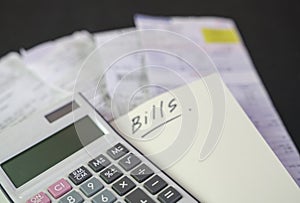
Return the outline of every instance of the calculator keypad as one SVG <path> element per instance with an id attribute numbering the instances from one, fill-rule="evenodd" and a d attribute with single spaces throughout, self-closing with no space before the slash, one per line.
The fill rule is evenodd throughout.
<path id="1" fill-rule="evenodd" d="M 126 148 L 121 144 L 119 143 L 117 144 L 111 148 L 107 150 L 107 154 L 113 159 L 116 160 L 123 156 L 129 152 L 127 148 Z"/>
<path id="2" fill-rule="evenodd" d="M 122 196 L 129 192 L 130 191 L 136 186 L 134 182 L 130 180 L 127 176 L 125 176 L 115 183 L 112 187 L 120 196 Z"/>
<path id="3" fill-rule="evenodd" d="M 75 191 L 71 191 L 71 192 L 59 200 L 59 203 L 80 203 L 84 202 L 84 200 L 81 195 L 77 192 Z"/>
<path id="4" fill-rule="evenodd" d="M 175 203 L 182 198 L 181 194 L 171 186 L 169 187 L 160 194 L 158 196 L 158 200 L 163 203 Z"/>
<path id="5" fill-rule="evenodd" d="M 69 178 L 75 185 L 79 185 L 80 184 L 91 177 L 92 175 L 88 169 L 87 169 L 83 166 L 80 167 L 72 172 L 73 173 L 70 173 L 68 177 L 69 177 Z"/>
<path id="6" fill-rule="evenodd" d="M 37 194 L 25 202 L 28 203 L 38 203 L 36 202 L 41 203 L 51 203 L 51 201 L 47 195 L 48 194 L 43 193 L 45 192 L 41 192 Z"/>
<path id="7" fill-rule="evenodd" d="M 102 154 L 100 155 L 94 159 L 92 160 L 88 163 L 89 167 L 91 167 L 95 172 L 99 172 L 100 171 L 112 163 Z"/>
<path id="8" fill-rule="evenodd" d="M 138 157 L 131 153 L 130 154 L 123 158 L 119 161 L 119 165 L 125 170 L 128 171 L 132 169 L 140 163 L 141 161 Z"/>
<path id="9" fill-rule="evenodd" d="M 66 180 L 62 178 L 63 179 L 61 179 L 55 183 L 48 187 L 48 190 L 53 197 L 57 199 L 58 198 L 60 197 L 72 189 L 72 187 Z"/>
<path id="10" fill-rule="evenodd" d="M 153 203 L 158 201 L 161 203 L 175 203 L 183 197 L 174 187 L 170 186 L 167 188 L 168 183 L 159 176 L 154 174 L 153 170 L 139 159 L 135 154 L 128 152 L 130 151 L 121 144 L 119 143 L 107 150 L 107 155 L 114 160 L 113 161 L 102 154 L 87 163 L 89 167 L 94 173 L 93 175 L 85 166 L 81 166 L 69 174 L 68 177 L 75 186 L 73 189 L 68 181 L 63 178 L 48 187 L 48 192 L 56 199 L 60 198 L 58 203 L 83 203 L 86 198 L 90 198 L 92 203 L 120 203 L 126 201 L 126 203 Z M 51 201 L 45 193 L 41 192 L 36 195 L 27 201 L 27 203 L 31 203 L 33 198 L 38 197 L 43 197 L 41 203 L 50 203 Z M 118 197 L 124 200 L 117 201 Z"/>
<path id="11" fill-rule="evenodd" d="M 155 203 L 154 200 L 149 197 L 144 191 L 139 188 L 138 188 L 127 196 L 125 198 L 126 202 L 131 203 Z"/>
<path id="12" fill-rule="evenodd" d="M 123 175 L 123 174 L 118 167 L 114 166 L 116 165 L 112 165 L 100 173 L 100 177 L 108 184 L 112 183 L 114 181 Z"/>
<path id="13" fill-rule="evenodd" d="M 144 181 L 148 178 L 154 174 L 154 172 L 145 164 L 143 164 L 141 165 L 131 172 L 131 176 L 137 181 L 140 183 Z"/>
<path id="14" fill-rule="evenodd" d="M 104 188 L 104 186 L 99 180 L 94 177 L 93 178 L 89 180 L 80 186 L 80 190 L 86 195 L 84 196 L 90 197 L 98 192 L 102 189 Z"/>
<path id="15" fill-rule="evenodd" d="M 162 178 L 157 175 L 156 175 L 153 177 L 144 184 L 144 186 L 150 193 L 154 195 L 158 193 L 160 191 L 167 186 L 167 184 Z"/>
<path id="16" fill-rule="evenodd" d="M 104 190 L 104 191 L 94 197 L 92 200 L 93 203 L 110 203 L 115 202 L 117 198 L 113 195 L 113 193 L 108 190 Z"/>

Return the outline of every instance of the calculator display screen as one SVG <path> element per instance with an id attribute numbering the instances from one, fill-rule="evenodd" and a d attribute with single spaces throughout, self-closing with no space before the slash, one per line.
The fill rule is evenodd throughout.
<path id="1" fill-rule="evenodd" d="M 55 133 L 49 137 L 26 150 L 17 155 L 9 160 L 1 164 L 2 168 L 8 176 L 13 184 L 18 188 L 35 177 L 66 158 L 103 135 L 105 135 L 92 120 L 87 116 L 61 130 Z M 82 133 L 84 136 L 84 141 L 82 138 Z M 78 134 L 81 134 L 80 139 Z"/>

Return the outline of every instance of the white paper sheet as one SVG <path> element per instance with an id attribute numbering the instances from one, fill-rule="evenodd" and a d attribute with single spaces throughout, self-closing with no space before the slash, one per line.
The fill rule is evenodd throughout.
<path id="1" fill-rule="evenodd" d="M 224 81 L 231 91 L 237 100 L 264 138 L 299 186 L 300 186 L 300 157 L 298 152 L 271 101 L 260 79 L 250 58 L 246 48 L 239 36 L 238 42 L 224 42 L 206 42 L 202 29 L 224 30 L 224 29 L 233 31 L 238 35 L 238 30 L 234 22 L 229 19 L 213 17 L 175 17 L 169 18 L 138 15 L 135 19 L 136 26 L 140 29 L 159 29 L 173 31 L 189 38 L 203 47 L 214 62 Z M 184 68 L 182 74 L 188 76 Z"/>
<path id="2" fill-rule="evenodd" d="M 88 56 L 94 50 L 96 46 L 92 35 L 85 31 L 79 31 L 81 32 L 76 32 L 72 35 L 61 38 L 54 41 L 47 42 L 32 48 L 26 51 L 24 50 L 21 51 L 24 60 L 29 69 L 37 75 L 43 80 L 54 87 L 71 93 L 73 91 L 75 83 L 78 85 L 85 85 L 77 83 L 85 83 L 85 81 L 76 81 L 77 76 L 79 71 L 85 60 Z M 87 75 L 87 78 L 91 77 L 92 73 L 91 75 Z"/>
<path id="3" fill-rule="evenodd" d="M 172 90 L 153 98 L 116 120 L 112 124 L 126 140 L 138 149 L 149 159 L 201 202 L 226 203 L 280 203 L 284 202 L 295 203 L 300 202 L 299 188 L 271 150 L 261 136 L 234 99 L 232 94 L 225 88 L 227 112 L 221 138 L 211 154 L 206 160 L 200 161 L 201 149 L 205 148 L 207 130 L 217 126 L 211 123 L 215 108 L 211 101 L 211 92 L 207 91 L 206 84 L 218 82 L 219 74 L 211 74 L 204 78 Z M 155 117 L 149 116 L 146 123 L 144 119 L 145 111 L 151 112 L 153 106 L 161 103 L 168 104 L 171 100 L 177 105 L 169 112 L 170 106 L 162 104 L 163 116 L 159 112 L 159 108 Z"/>
<path id="4" fill-rule="evenodd" d="M 110 100 L 107 92 L 105 86 L 96 94 L 95 93 L 98 83 L 99 76 L 102 73 L 101 66 L 97 64 L 99 61 L 90 62 L 87 66 L 86 60 L 100 44 L 109 39 L 109 38 L 114 33 L 104 34 L 101 43 L 99 37 L 95 37 L 86 31 L 80 31 L 68 36 L 63 37 L 56 40 L 43 43 L 28 50 L 21 50 L 22 56 L 28 68 L 42 80 L 54 88 L 64 92 L 66 95 L 70 95 L 74 93 L 74 91 L 81 91 L 94 105 L 100 109 L 104 117 L 111 120 L 110 108 L 108 106 Z"/>
<path id="5" fill-rule="evenodd" d="M 142 76 L 146 72 L 138 73 L 132 73 L 137 69 L 142 67 L 143 57 L 142 53 L 137 55 L 128 56 L 115 62 L 112 67 L 103 67 L 103 73 L 106 87 L 105 92 L 103 92 L 105 96 L 102 100 L 100 99 L 94 104 L 102 115 L 104 111 L 104 118 L 109 121 L 113 119 L 114 115 L 112 115 L 112 108 L 116 108 L 119 114 L 123 115 L 128 112 L 124 106 L 124 105 L 128 104 L 128 98 L 130 98 L 129 92 L 130 93 L 129 89 L 136 89 L 141 86 L 145 78 Z M 105 46 L 105 56 L 99 56 L 102 61 L 100 62 L 105 63 L 108 59 L 110 55 L 110 51 L 116 52 L 123 49 L 138 49 L 140 46 L 140 42 L 139 38 L 131 37 L 127 37 L 123 40 L 119 40 L 118 38 L 127 33 L 135 31 L 135 28 L 125 28 L 123 29 L 113 30 L 94 34 L 94 37 L 97 44 L 97 49 L 101 50 L 103 45 Z M 135 107 L 142 102 L 142 98 L 135 98 L 132 104 L 130 109 Z M 113 104 L 112 105 L 113 98 L 117 98 L 118 102 Z M 98 98 L 103 97 L 99 95 Z M 123 80 L 120 82 L 121 78 Z M 126 89 L 124 92 L 124 87 Z"/>
<path id="6" fill-rule="evenodd" d="M 29 71 L 21 58 L 17 53 L 10 53 L 2 58 L 0 61 L 0 109 L 1 114 L 0 119 L 0 132 L 7 128 L 12 126 L 23 120 L 33 113 L 42 109 L 56 102 L 64 97 L 64 94 L 51 88 L 41 80 Z"/>
<path id="7" fill-rule="evenodd" d="M 114 93 L 114 89 L 118 82 L 118 78 L 122 78 L 130 70 L 129 68 L 138 66 L 141 63 L 139 58 L 133 58 L 122 61 L 105 73 L 102 72 L 106 69 L 102 66 L 103 62 L 100 55 L 98 61 L 91 61 L 88 57 L 94 53 L 96 49 L 101 49 L 101 46 L 105 43 L 109 43 L 110 40 L 119 36 L 124 33 L 130 32 L 135 30 L 135 28 L 124 28 L 126 29 L 121 29 L 102 32 L 92 35 L 86 31 L 76 32 L 72 35 L 61 38 L 54 41 L 47 42 L 32 48 L 26 51 L 22 50 L 22 55 L 25 62 L 29 69 L 44 81 L 53 87 L 66 92 L 66 94 L 71 94 L 75 91 L 81 91 L 85 97 L 89 100 L 104 117 L 108 121 L 112 120 L 113 116 L 111 112 L 111 99 Z M 125 80 L 123 85 L 127 86 L 137 87 L 139 79 L 133 80 Z M 131 42 L 123 42 L 132 46 L 137 46 L 137 39 L 131 39 Z M 110 48 L 115 51 L 123 46 L 123 45 L 114 43 L 114 47 Z M 118 95 L 120 101 L 125 101 L 127 95 L 124 91 L 125 95 L 121 94 Z M 122 102 L 120 102 L 118 108 L 122 110 Z M 104 80 L 101 80 L 103 75 L 105 75 Z M 89 63 L 85 63 L 87 59 Z M 101 83 L 101 87 L 97 86 Z"/>

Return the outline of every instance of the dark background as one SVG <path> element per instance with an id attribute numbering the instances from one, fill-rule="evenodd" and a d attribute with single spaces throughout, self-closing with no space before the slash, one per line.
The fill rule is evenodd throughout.
<path id="1" fill-rule="evenodd" d="M 208 15 L 229 17 L 234 19 L 237 24 L 256 67 L 275 105 L 298 148 L 300 147 L 300 97 L 299 93 L 300 79 L 300 7 L 297 1 L 286 0 L 282 1 L 244 0 L 210 0 L 206 1 L 198 0 L 177 0 L 169 1 L 157 0 L 145 1 L 141 0 L 119 1 L 112 0 L 106 1 L 97 0 L 91 1 L 87 0 L 83 1 L 71 0 L 67 1 L 59 0 L 39 0 L 31 1 L 27 0 L 19 1 L 12 0 L 8 1 L 0 0 L 0 56 L 23 47 L 27 49 L 40 43 L 66 35 L 70 34 L 75 31 L 85 29 L 91 32 L 96 32 L 111 29 L 133 26 L 133 14 L 138 13 L 157 15 L 204 16 Z"/>

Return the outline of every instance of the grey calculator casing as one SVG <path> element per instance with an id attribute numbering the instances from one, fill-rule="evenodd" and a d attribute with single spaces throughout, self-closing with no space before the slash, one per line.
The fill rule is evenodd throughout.
<path id="1" fill-rule="evenodd" d="M 120 142 L 133 153 L 139 154 L 139 152 L 131 145 L 114 131 L 110 125 L 102 118 L 80 94 L 77 94 L 72 97 L 60 102 L 52 107 L 42 112 L 35 114 L 28 119 L 13 127 L 1 134 L 0 150 L 0 163 L 2 163 L 34 145 L 83 117 L 89 116 L 95 123 L 106 135 L 99 138 L 70 156 L 18 188 L 15 187 L 1 167 L 0 170 L 0 182 L 2 187 L 13 202 L 24 202 L 31 197 L 41 191 L 46 192 L 48 186 L 62 178 L 68 179 L 68 174 L 80 166 L 83 165 L 88 167 L 86 163 L 100 154 L 104 154 L 105 150 Z M 156 174 L 158 174 L 182 194 L 183 198 L 178 203 L 189 203 L 198 202 L 186 191 L 178 185 L 169 177 L 165 173 L 161 171 L 143 156 L 139 156 L 143 163 L 145 163 L 153 167 Z M 74 101 L 80 106 L 72 112 L 51 123 L 44 116 L 73 101 Z M 73 188 L 77 191 L 79 191 L 78 187 L 77 187 L 69 181 Z M 48 193 L 47 194 L 55 203 L 55 199 Z M 99 176 L 90 169 L 93 174 Z M 142 186 L 142 184 L 137 184 L 137 186 Z M 102 181 L 105 186 L 108 185 Z M 117 164 L 117 162 L 112 163 Z"/>

